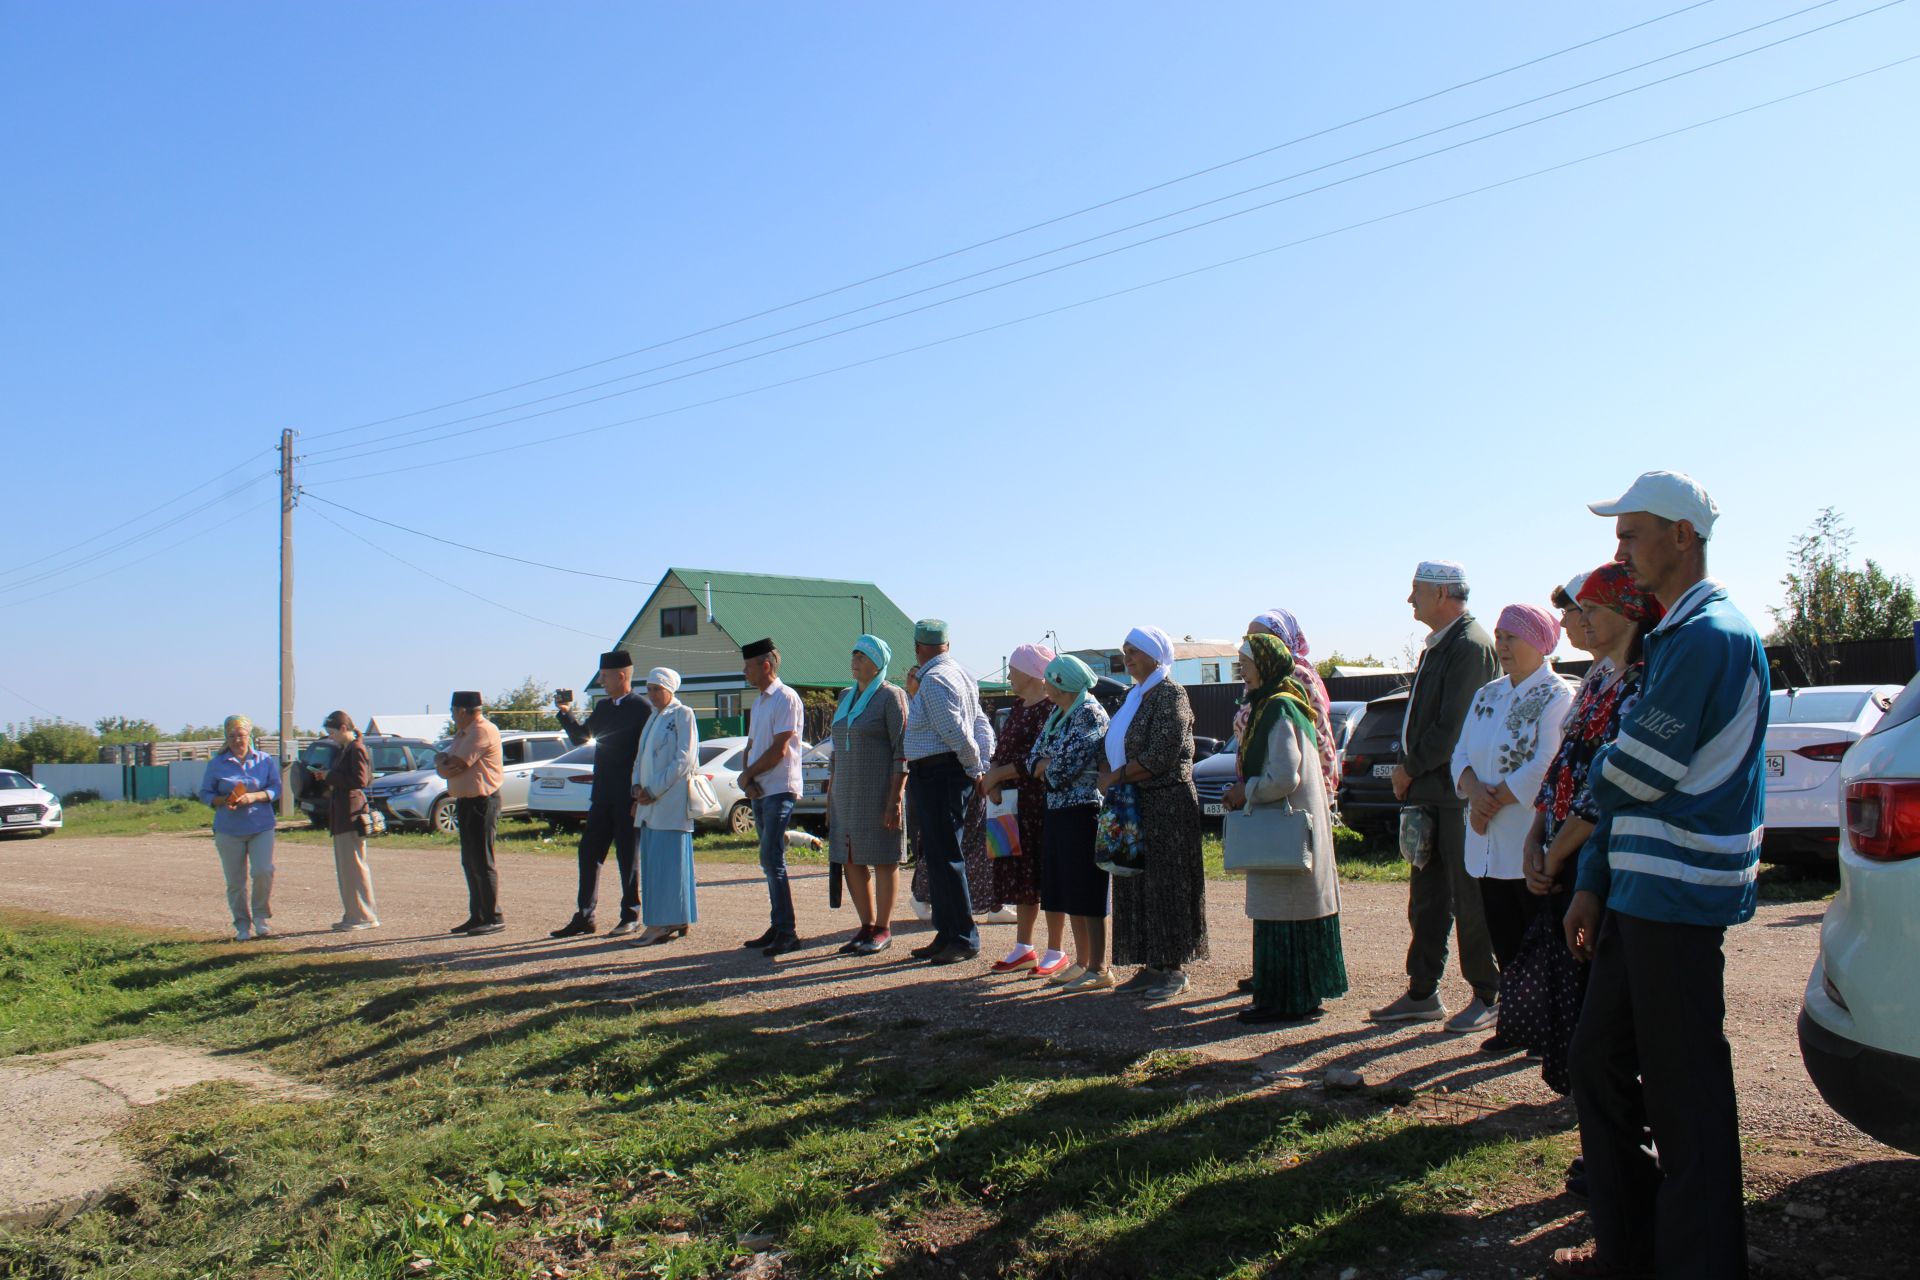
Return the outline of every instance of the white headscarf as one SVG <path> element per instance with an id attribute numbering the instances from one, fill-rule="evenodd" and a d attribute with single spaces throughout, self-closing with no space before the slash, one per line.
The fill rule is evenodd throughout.
<path id="1" fill-rule="evenodd" d="M 656 667 L 649 672 L 646 680 L 647 684 L 660 687 L 675 695 L 683 680 L 678 672 L 670 668 Z"/>
<path id="2" fill-rule="evenodd" d="M 1139 627 L 1129 632 L 1125 642 L 1152 658 L 1156 664 L 1153 672 L 1129 691 L 1121 707 L 1111 720 L 1105 740 L 1105 752 L 1110 769 L 1117 769 L 1126 761 L 1125 741 L 1126 733 L 1146 692 L 1164 680 L 1169 673 L 1174 656 L 1173 642 L 1166 632 L 1156 627 Z"/>

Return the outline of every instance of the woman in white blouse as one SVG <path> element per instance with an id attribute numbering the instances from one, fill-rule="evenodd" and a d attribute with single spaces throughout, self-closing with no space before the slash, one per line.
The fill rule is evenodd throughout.
<path id="1" fill-rule="evenodd" d="M 1560 623 L 1538 606 L 1516 604 L 1503 609 L 1495 629 L 1495 648 L 1505 674 L 1477 690 L 1452 757 L 1451 769 L 1459 795 L 1468 802 L 1468 829 L 1464 851 L 1467 872 L 1479 881 L 1496 959 L 1504 971 L 1516 954 L 1525 931 L 1529 901 L 1525 880 L 1524 847 L 1533 816 L 1533 799 L 1558 748 L 1563 724 L 1574 701 L 1570 687 L 1553 671 L 1547 659 L 1560 642 Z M 1502 1047 L 1489 1041 L 1490 1052 Z"/>
<path id="2" fill-rule="evenodd" d="M 645 694 L 655 710 L 644 728 L 633 771 L 634 821 L 639 830 L 644 932 L 634 940 L 635 945 L 657 945 L 685 935 L 697 918 L 692 842 L 693 821 L 689 812 L 688 786 L 697 764 L 698 734 L 693 712 L 675 697 L 682 678 L 672 669 L 656 668 L 648 673 Z"/>

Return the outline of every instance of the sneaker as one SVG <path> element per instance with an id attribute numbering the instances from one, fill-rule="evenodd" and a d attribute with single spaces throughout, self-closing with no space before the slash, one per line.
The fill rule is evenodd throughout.
<path id="1" fill-rule="evenodd" d="M 1490 1005 L 1477 996 L 1458 1013 L 1446 1021 L 1443 1029 L 1449 1034 L 1463 1034 L 1487 1029 L 1497 1024 L 1498 1012 L 1497 1001 Z"/>
<path id="2" fill-rule="evenodd" d="M 1424 998 L 1415 998 L 1409 992 L 1387 1006 L 1369 1012 L 1367 1020 L 1378 1023 L 1409 1022 L 1427 1022 L 1438 1021 L 1446 1017 L 1446 1009 L 1437 991 Z"/>
<path id="3" fill-rule="evenodd" d="M 1063 985 L 1063 992 L 1073 994 L 1096 991 L 1115 990 L 1116 981 L 1110 968 L 1099 972 L 1084 972 L 1071 982 Z"/>
<path id="4" fill-rule="evenodd" d="M 1037 962 L 1033 970 L 1033 976 L 1041 978 L 1052 978 L 1072 966 L 1071 956 L 1061 953 L 1049 964 L 1043 957 Z"/>
<path id="5" fill-rule="evenodd" d="M 1131 977 L 1123 983 L 1119 983 L 1115 989 L 1124 994 L 1135 995 L 1142 995 L 1149 989 L 1159 985 L 1166 979 L 1165 975 L 1154 969 L 1143 966 Z"/>
<path id="6" fill-rule="evenodd" d="M 336 932 L 342 932 L 359 931 L 378 927 L 379 923 L 377 919 L 360 921 L 343 919 L 332 924 L 331 929 Z"/>
<path id="7" fill-rule="evenodd" d="M 1190 978 L 1182 972 L 1163 975 L 1163 980 L 1139 993 L 1142 999 L 1150 1001 L 1158 1001 L 1172 998 L 1186 992 L 1190 986 Z"/>
<path id="8" fill-rule="evenodd" d="M 1018 920 L 1017 913 L 1011 908 L 1003 906 L 982 916 L 983 922 L 991 924 L 1016 924 Z"/>
<path id="9" fill-rule="evenodd" d="M 1011 955 L 993 963 L 988 970 L 993 974 L 1004 974 L 1038 968 L 1039 954 L 1030 947 L 1023 952 L 1016 956 Z"/>
<path id="10" fill-rule="evenodd" d="M 470 917 L 464 921 L 452 927 L 448 932 L 454 934 L 467 934 L 482 923 L 478 919 Z"/>
<path id="11" fill-rule="evenodd" d="M 1553 1255 L 1546 1274 L 1556 1280 L 1653 1280 L 1654 1272 L 1649 1267 L 1618 1266 L 1600 1261 L 1596 1246 L 1557 1249 Z"/>
<path id="12" fill-rule="evenodd" d="M 638 932 L 642 927 L 638 920 L 621 920 L 607 932 L 607 937 L 622 937 Z"/>
<path id="13" fill-rule="evenodd" d="M 500 933 L 506 928 L 505 923 L 498 920 L 477 925 L 465 931 L 468 937 L 472 937 Z"/>
<path id="14" fill-rule="evenodd" d="M 1085 974 L 1085 968 L 1077 964 L 1073 964 L 1056 973 L 1047 979 L 1049 987 L 1064 987 L 1073 982 Z"/>
<path id="15" fill-rule="evenodd" d="M 851 939 L 837 949 L 837 954 L 861 954 L 860 948 L 863 943 L 869 940 L 872 933 L 872 925 L 862 925 Z"/>
<path id="16" fill-rule="evenodd" d="M 273 931 L 270 925 L 265 922 L 255 922 L 253 926 L 253 934 L 255 939 L 263 939 L 272 936 Z"/>
<path id="17" fill-rule="evenodd" d="M 559 939 L 590 935 L 596 931 L 593 921 L 576 913 L 563 927 L 549 932 L 551 938 Z"/>
<path id="18" fill-rule="evenodd" d="M 892 941 L 891 929 L 869 932 L 865 938 L 854 944 L 854 954 L 863 955 L 874 955 L 890 948 Z"/>
<path id="19" fill-rule="evenodd" d="M 242 942 L 250 941 L 252 937 L 250 926 L 242 926 L 236 928 L 233 936 L 233 941 Z"/>

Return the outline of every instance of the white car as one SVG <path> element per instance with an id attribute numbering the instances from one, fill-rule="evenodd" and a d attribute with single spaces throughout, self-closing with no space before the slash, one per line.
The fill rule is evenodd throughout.
<path id="1" fill-rule="evenodd" d="M 444 834 L 457 834 L 452 797 L 447 794 L 447 781 L 431 768 L 377 777 L 364 791 L 370 804 L 379 809 L 390 824 L 402 827 L 430 827 Z M 502 772 L 500 813 L 504 816 L 527 812 L 530 776 L 539 765 L 559 758 L 568 750 L 568 738 L 560 731 L 501 731 Z"/>
<path id="2" fill-rule="evenodd" d="M 589 809 L 595 747 L 591 741 L 530 772 L 526 812 L 562 828 L 582 825 Z M 702 822 L 740 834 L 753 830 L 751 808 L 736 779 L 745 763 L 746 737 L 730 737 L 701 742 L 698 751 L 700 770 L 710 783 L 721 806 L 719 814 Z"/>
<path id="3" fill-rule="evenodd" d="M 1902 689 L 1897 685 L 1837 685 L 1772 692 L 1765 739 L 1766 775 L 1764 858 L 1771 861 L 1811 858 L 1829 862 L 1834 858 L 1842 819 L 1838 779 L 1841 760 L 1849 748 L 1871 731 Z"/>
<path id="4" fill-rule="evenodd" d="M 10 770 L 0 770 L 0 832 L 30 832 L 39 837 L 63 827 L 63 808 L 59 798 L 26 775 Z"/>
<path id="5" fill-rule="evenodd" d="M 1848 750 L 1839 768 L 1846 815 L 1839 842 L 1840 887 L 1823 920 L 1819 954 L 1806 987 L 1798 1028 L 1803 1062 L 1822 1096 L 1835 1111 L 1877 1140 L 1920 1155 L 1920 984 L 1913 980 L 1920 963 L 1920 678 L 1914 679 L 1869 734 Z"/>

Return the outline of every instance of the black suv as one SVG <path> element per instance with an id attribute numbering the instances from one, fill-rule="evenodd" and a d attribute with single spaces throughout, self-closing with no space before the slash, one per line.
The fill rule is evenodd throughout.
<path id="1" fill-rule="evenodd" d="M 323 737 L 308 743 L 290 767 L 285 782 L 295 796 L 297 805 L 317 828 L 328 825 L 328 800 L 324 775 L 333 763 L 337 749 L 331 740 Z M 375 777 L 433 767 L 438 751 L 434 745 L 421 739 L 393 736 L 368 736 L 362 739 L 369 752 L 372 772 Z"/>
<path id="2" fill-rule="evenodd" d="M 1391 775 L 1400 758 L 1401 736 L 1409 694 L 1400 692 L 1370 701 L 1347 746 L 1340 783 L 1338 808 L 1347 825 L 1374 840 L 1396 839 L 1399 804 L 1393 795 Z"/>

